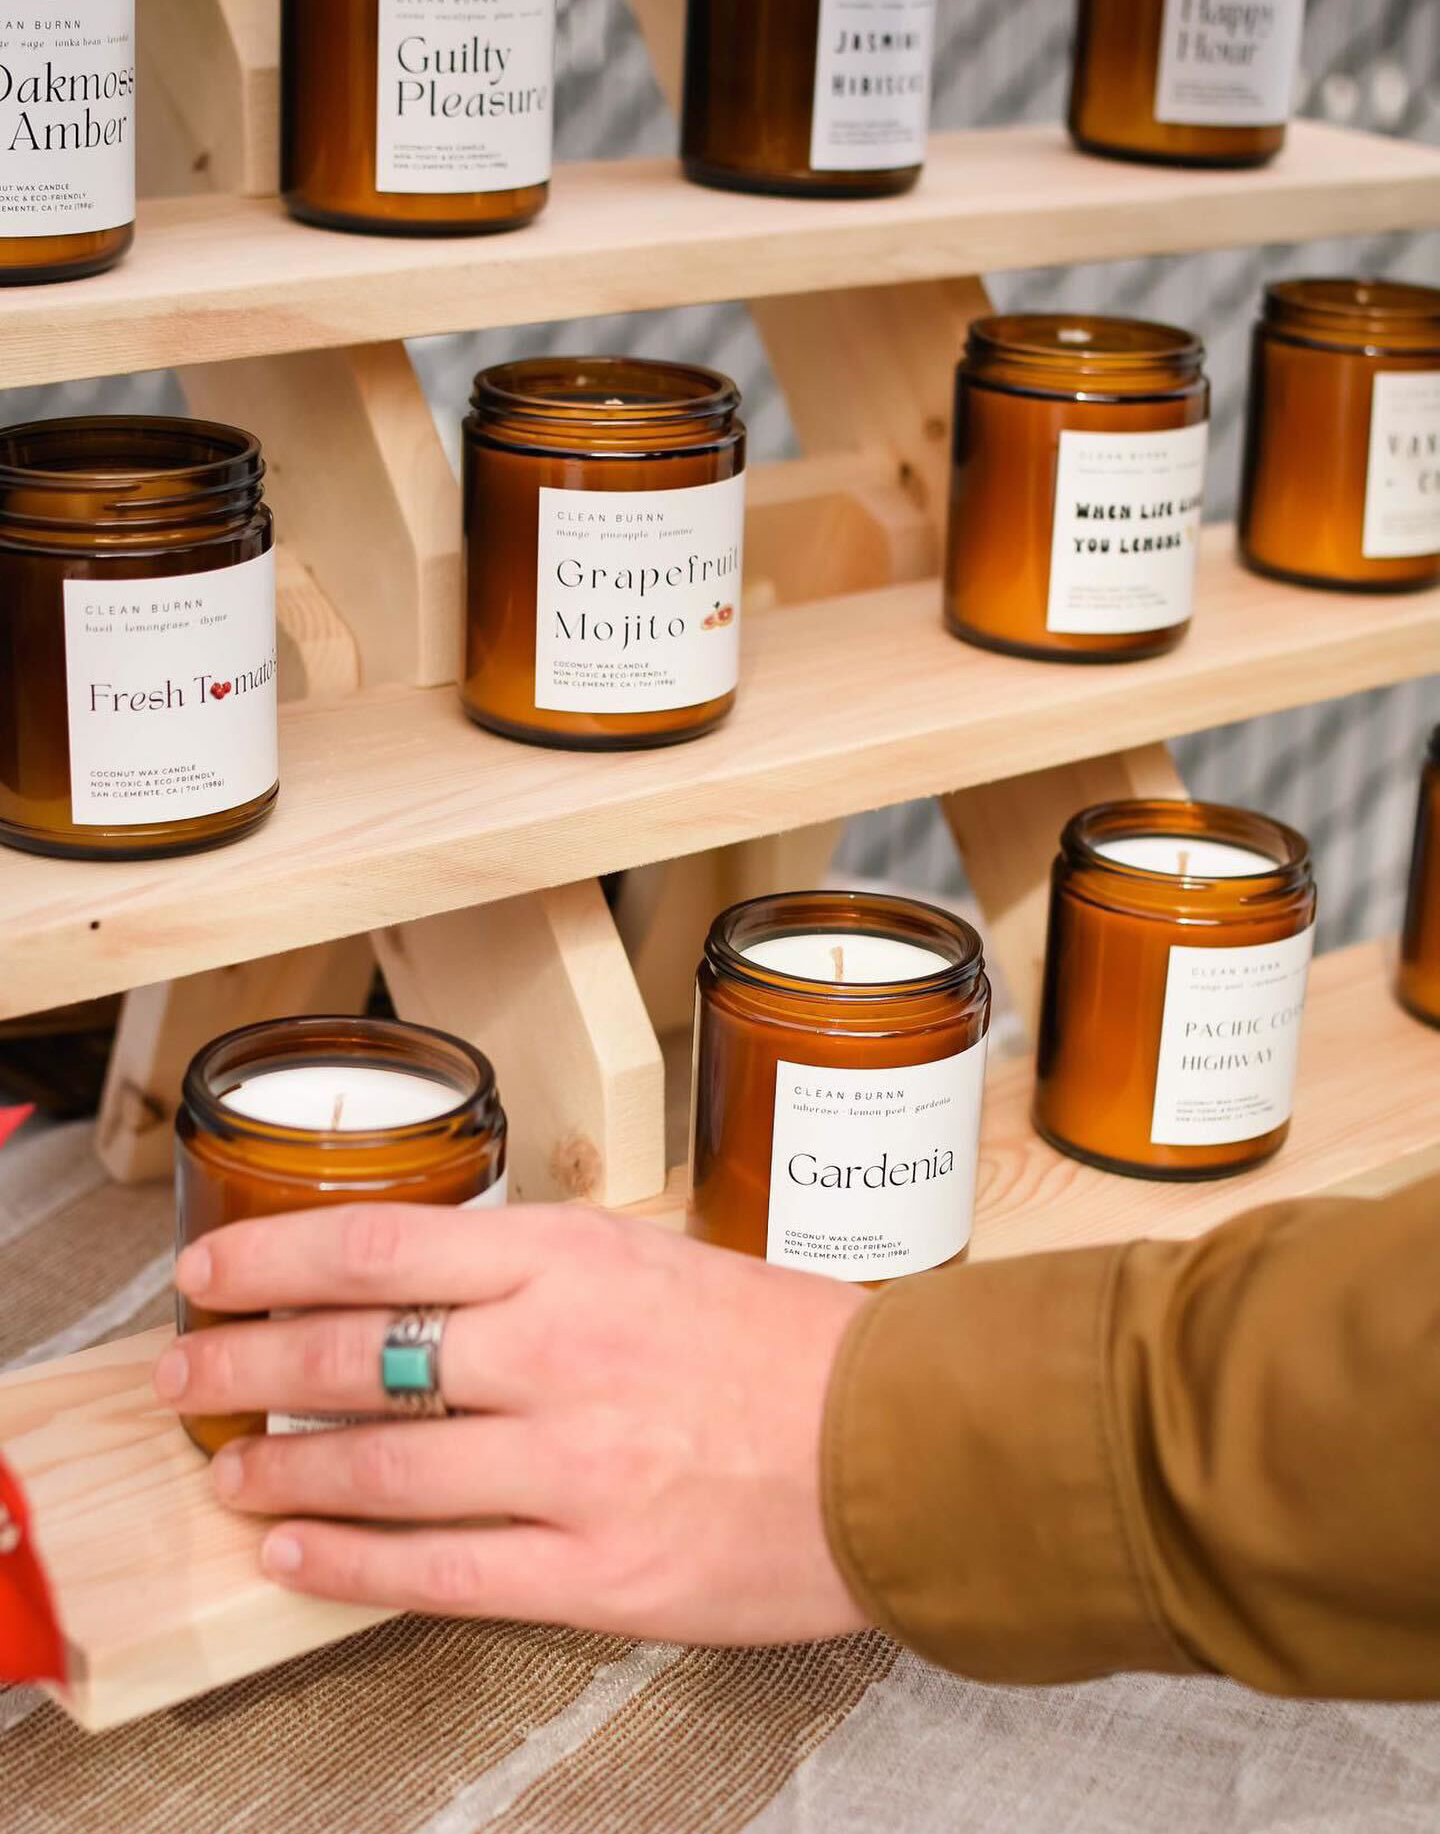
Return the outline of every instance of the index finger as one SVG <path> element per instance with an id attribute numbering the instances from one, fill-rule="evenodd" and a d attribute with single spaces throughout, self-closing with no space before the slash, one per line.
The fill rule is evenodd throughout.
<path id="1" fill-rule="evenodd" d="M 203 1236 L 186 1248 L 176 1262 L 176 1287 L 186 1298 L 211 1311 L 245 1313 L 316 1306 L 477 1304 L 503 1299 L 520 1290 L 537 1270 L 565 1213 L 544 1206 L 467 1210 L 437 1206 L 374 1204 L 308 1210 L 236 1223 Z"/>

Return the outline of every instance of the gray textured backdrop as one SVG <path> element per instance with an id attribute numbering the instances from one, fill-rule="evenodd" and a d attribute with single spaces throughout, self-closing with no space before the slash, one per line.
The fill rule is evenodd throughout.
<path id="1" fill-rule="evenodd" d="M 1440 718 L 1440 678 L 1185 738 L 1174 749 L 1194 793 L 1266 809 L 1306 830 L 1316 847 L 1322 886 L 1321 945 L 1328 946 L 1393 928 L 1398 922 L 1422 734 Z M 1215 392 L 1209 514 L 1231 516 L 1237 483 L 1246 341 L 1263 281 L 1288 272 L 1387 272 L 1440 281 L 1440 235 L 1370 238 L 995 276 L 992 292 L 1003 307 L 1083 306 L 1171 319 L 1204 333 Z M 733 374 L 745 389 L 755 457 L 776 457 L 794 450 L 789 421 L 744 307 L 726 305 L 425 341 L 414 352 L 451 451 L 474 369 L 516 351 L 567 349 L 642 351 L 705 360 Z M 1310 0 L 1306 22 L 1301 112 L 1440 144 L 1440 5 L 1434 0 Z M 935 125 L 953 127 L 1058 118 L 1063 112 L 1073 18 L 1072 0 L 940 0 Z M 561 0 L 559 143 L 566 160 L 670 152 L 676 133 L 624 0 Z M 949 840 L 929 804 L 878 813 L 851 823 L 838 865 L 847 874 L 891 877 L 942 894 L 958 894 L 962 879 Z M 0 392 L 2 419 L 94 409 L 181 408 L 178 390 L 169 376 L 154 375 L 45 390 Z M 1356 618 L 1367 616 L 1368 601 L 1356 598 Z"/>

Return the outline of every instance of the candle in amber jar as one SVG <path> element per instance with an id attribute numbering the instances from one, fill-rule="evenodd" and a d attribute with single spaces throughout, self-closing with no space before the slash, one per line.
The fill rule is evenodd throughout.
<path id="1" fill-rule="evenodd" d="M 188 1067 L 177 1124 L 177 1247 L 182 1249 L 209 1232 L 245 1218 L 367 1201 L 482 1207 L 506 1201 L 506 1126 L 493 1071 L 485 1058 L 461 1040 L 422 1027 L 354 1018 L 303 1018 L 272 1021 L 234 1032 L 207 1045 Z M 184 1424 L 194 1442 L 210 1454 L 236 1436 L 293 1428 L 294 1421 L 247 1417 L 187 1419 Z M 226 1321 L 179 1299 L 178 1328 L 187 1333 Z"/>
<path id="2" fill-rule="evenodd" d="M 0 285 L 69 280 L 108 270 L 130 248 L 134 235 L 136 184 L 135 92 L 135 0 L 83 0 L 83 5 L 60 6 L 45 0 L 17 0 L 0 11 Z"/>
<path id="3" fill-rule="evenodd" d="M 265 469 L 257 440 L 239 429 L 203 422 L 146 416 L 34 422 L 0 431 L 0 829 L 0 841 L 31 851 L 84 858 L 138 858 L 185 853 L 239 839 L 266 819 L 278 792 L 274 535 L 261 487 Z"/>
<path id="4" fill-rule="evenodd" d="M 953 1261 L 965 1252 L 971 1233 L 990 997 L 980 938 L 969 925 L 943 911 L 895 896 L 818 891 L 779 894 L 736 906 L 715 920 L 698 978 L 689 1229 L 698 1238 L 789 1266 L 865 1283 L 879 1282 Z"/>
<path id="5" fill-rule="evenodd" d="M 971 643 L 1015 654 L 1070 662 L 1132 660 L 1165 652 L 1181 642 L 1191 617 L 1207 448 L 1209 397 L 1201 343 L 1182 329 L 1087 314 L 986 317 L 972 325 L 957 379 L 952 482 L 945 581 L 947 627 Z"/>
<path id="6" fill-rule="evenodd" d="M 1247 166 L 1265 163 L 1282 148 L 1295 94 L 1305 0 L 1268 0 L 1262 5 L 1220 5 L 1208 0 L 1080 0 L 1069 116 L 1072 137 L 1087 151 L 1153 162 L 1202 166 Z"/>
<path id="7" fill-rule="evenodd" d="M 1295 279 L 1269 285 L 1253 342 L 1239 530 L 1242 557 L 1258 571 L 1303 584 L 1380 591 L 1424 587 L 1440 581 L 1440 289 L 1397 280 Z"/>
<path id="8" fill-rule="evenodd" d="M 681 150 L 687 177 L 724 188 L 794 195 L 853 197 L 895 194 L 913 187 L 923 166 L 928 129 L 936 0 L 689 0 Z"/>
<path id="9" fill-rule="evenodd" d="M 462 0 L 282 0 L 282 192 L 293 215 L 322 227 L 399 235 L 462 235 L 519 227 L 539 214 L 548 197 L 553 135 L 555 0 L 509 0 L 477 6 Z"/>
<path id="10" fill-rule="evenodd" d="M 472 719 L 507 736 L 555 746 L 609 749 L 662 745 L 694 737 L 718 724 L 733 706 L 738 674 L 745 497 L 745 433 L 734 383 L 707 368 L 626 358 L 539 358 L 500 365 L 479 375 L 465 431 L 466 635 L 461 699 Z"/>
<path id="11" fill-rule="evenodd" d="M 1399 997 L 1412 1014 L 1440 1026 L 1440 726 L 1431 733 L 1427 760 L 1422 773 L 1398 981 Z"/>
<path id="12" fill-rule="evenodd" d="M 1164 1179 L 1209 1178 L 1243 1170 L 1278 1151 L 1289 1129 L 1315 910 L 1308 844 L 1296 831 L 1260 815 L 1211 804 L 1156 800 L 1102 804 L 1078 814 L 1064 830 L 1053 872 L 1034 1111 L 1038 1131 L 1063 1151 L 1108 1170 Z"/>

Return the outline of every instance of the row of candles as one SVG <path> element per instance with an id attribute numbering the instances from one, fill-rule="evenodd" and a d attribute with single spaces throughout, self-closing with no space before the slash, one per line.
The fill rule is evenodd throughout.
<path id="1" fill-rule="evenodd" d="M 240 429 L 184 420 L 114 418 L 32 423 L 0 432 L 0 619 L 17 665 L 0 676 L 0 842 L 87 859 L 160 857 L 241 839 L 268 816 L 279 791 L 274 540 L 260 440 Z M 700 737 L 734 707 L 740 678 L 747 442 L 735 385 L 711 369 L 635 358 L 542 358 L 500 364 L 478 376 L 464 436 L 465 606 L 460 700 L 473 721 L 509 739 L 580 749 L 632 749 Z M 1174 327 L 1094 315 L 1008 314 L 977 320 L 958 370 L 943 601 L 946 627 L 965 642 L 1041 662 L 1135 661 L 1173 650 L 1191 628 L 1210 408 L 1200 340 Z M 1440 289 L 1384 280 L 1293 280 L 1270 286 L 1255 334 L 1239 533 L 1241 558 L 1258 571 L 1301 585 L 1363 592 L 1405 590 L 1440 582 Z"/>
<path id="2" fill-rule="evenodd" d="M 298 219 L 332 230 L 397 234 L 471 234 L 519 227 L 534 220 L 549 198 L 554 130 L 556 0 L 513 0 L 503 9 L 456 6 L 453 0 L 281 0 L 282 193 Z M 905 191 L 919 179 L 926 154 L 937 0 L 689 0 L 680 147 L 685 174 L 700 184 L 801 196 L 878 197 Z M 135 0 L 87 0 L 81 19 L 47 6 L 11 7 L 0 27 L 6 75 L 0 90 L 0 284 L 82 278 L 113 266 L 133 244 L 136 182 Z M 1079 147 L 1099 154 L 1182 164 L 1261 165 L 1282 146 L 1296 82 L 1305 0 L 1196 10 L 1192 0 L 1080 0 L 1069 127 Z"/>
<path id="3" fill-rule="evenodd" d="M 894 895 L 811 890 L 776 894 L 733 907 L 714 921 L 698 973 L 688 1226 L 697 1238 L 790 1267 L 872 1285 L 941 1266 L 966 1254 L 972 1231 L 991 999 L 980 935 L 952 913 Z M 1124 801 L 1083 810 L 1065 827 L 1053 871 L 1033 1116 L 1038 1133 L 1063 1152 L 1108 1172 L 1172 1181 L 1214 1178 L 1247 1170 L 1281 1149 L 1290 1125 L 1317 900 L 1307 844 L 1299 833 L 1260 814 L 1195 802 Z M 506 1122 L 493 1067 L 471 1044 L 421 1027 L 352 1018 L 279 1019 L 227 1035 L 201 1050 L 188 1071 L 177 1125 L 180 1245 L 239 1218 L 365 1200 L 483 1206 L 506 1201 Z M 1440 728 L 1425 771 L 1400 983 L 1401 998 L 1417 1016 L 1440 1027 Z M 291 1430 L 293 1422 L 238 1418 L 188 1421 L 195 1442 L 211 1453 L 238 1433 Z M 200 1330 L 217 1321 L 181 1302 L 180 1328 Z"/>

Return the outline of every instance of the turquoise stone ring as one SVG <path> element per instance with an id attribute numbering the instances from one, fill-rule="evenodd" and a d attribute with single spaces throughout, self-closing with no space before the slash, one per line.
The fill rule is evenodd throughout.
<path id="1" fill-rule="evenodd" d="M 381 1352 L 381 1382 L 391 1413 L 408 1417 L 445 1417 L 449 1411 L 440 1390 L 440 1351 L 447 1314 L 445 1308 L 412 1308 L 396 1314 L 387 1326 Z"/>

